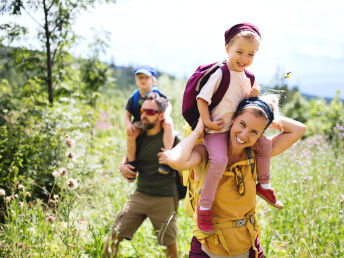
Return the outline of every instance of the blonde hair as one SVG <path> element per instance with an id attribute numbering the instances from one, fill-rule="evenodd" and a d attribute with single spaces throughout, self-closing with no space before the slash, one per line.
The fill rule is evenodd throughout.
<path id="1" fill-rule="evenodd" d="M 247 30 L 243 30 L 236 34 L 233 38 L 229 40 L 228 45 L 232 45 L 234 42 L 236 40 L 240 38 L 244 38 L 248 40 L 253 41 L 255 40 L 259 42 L 260 44 L 260 38 L 258 34 L 252 31 Z"/>

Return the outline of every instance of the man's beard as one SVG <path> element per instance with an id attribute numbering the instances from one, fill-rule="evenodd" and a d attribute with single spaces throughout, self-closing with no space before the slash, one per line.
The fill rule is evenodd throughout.
<path id="1" fill-rule="evenodd" d="M 155 127 L 158 121 L 158 117 L 154 122 L 150 123 L 147 118 L 143 120 L 147 121 L 146 123 L 141 120 L 142 121 L 138 121 L 134 123 L 134 126 L 141 129 L 141 130 L 146 131 L 151 129 Z"/>

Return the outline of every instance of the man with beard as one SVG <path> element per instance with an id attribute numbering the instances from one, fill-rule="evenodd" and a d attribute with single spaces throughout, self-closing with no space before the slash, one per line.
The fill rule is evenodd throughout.
<path id="1" fill-rule="evenodd" d="M 172 171 L 166 175 L 159 172 L 159 164 L 157 154 L 163 149 L 163 134 L 162 123 L 167 103 L 167 99 L 161 97 L 156 93 L 151 93 L 146 96 L 141 108 L 141 118 L 140 125 L 144 133 L 137 137 L 137 150 L 136 152 L 138 176 L 133 166 L 127 163 L 126 158 L 122 163 L 120 167 L 120 172 L 130 184 L 137 178 L 137 187 L 133 194 L 132 194 L 122 210 L 118 215 L 115 221 L 112 232 L 112 237 L 111 252 L 107 242 L 105 248 L 104 257 L 116 257 L 119 248 L 119 244 L 123 238 L 130 240 L 143 221 L 148 217 L 152 223 L 158 239 L 158 244 L 166 246 L 166 257 L 178 257 L 178 253 L 176 239 L 177 235 L 176 216 L 178 205 L 178 195 L 176 183 L 176 174 Z"/>

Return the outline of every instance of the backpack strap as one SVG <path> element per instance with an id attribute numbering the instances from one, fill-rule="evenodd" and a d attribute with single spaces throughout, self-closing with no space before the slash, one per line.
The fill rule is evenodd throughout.
<path id="1" fill-rule="evenodd" d="M 229 86 L 230 82 L 230 72 L 226 63 L 222 63 L 220 66 L 220 67 L 222 71 L 222 77 L 218 88 L 214 95 L 212 96 L 211 103 L 209 106 L 209 110 L 211 110 L 219 104 L 227 90 Z"/>
<path id="2" fill-rule="evenodd" d="M 254 74 L 250 72 L 245 69 L 244 71 L 247 77 L 250 79 L 251 87 L 253 87 L 255 79 L 255 78 Z"/>
<path id="3" fill-rule="evenodd" d="M 133 105 L 134 117 L 140 116 L 140 112 L 138 108 L 139 94 L 139 89 L 136 89 L 133 94 L 132 97 L 133 95 L 133 103 L 132 101 Z M 160 93 L 157 87 L 153 86 L 152 88 L 152 92 L 159 93 Z"/>
<path id="4" fill-rule="evenodd" d="M 245 147 L 245 151 L 247 155 L 248 159 L 248 161 L 251 167 L 251 172 L 253 176 L 254 174 L 254 170 L 255 166 L 254 162 L 251 161 L 254 160 L 253 157 L 251 148 L 247 147 L 246 149 Z"/>

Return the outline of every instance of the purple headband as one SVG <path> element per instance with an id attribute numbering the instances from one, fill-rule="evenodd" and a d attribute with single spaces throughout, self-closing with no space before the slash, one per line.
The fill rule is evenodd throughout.
<path id="1" fill-rule="evenodd" d="M 260 39 L 261 37 L 261 35 L 257 27 L 254 25 L 250 23 L 239 23 L 226 30 L 225 35 L 225 44 L 226 44 L 237 34 L 242 31 L 250 31 L 255 33 L 259 35 Z"/>

